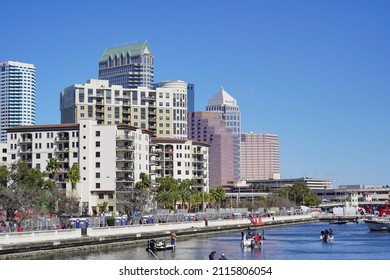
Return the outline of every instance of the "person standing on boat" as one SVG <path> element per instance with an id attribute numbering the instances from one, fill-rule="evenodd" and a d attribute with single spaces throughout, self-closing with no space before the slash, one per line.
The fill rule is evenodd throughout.
<path id="1" fill-rule="evenodd" d="M 172 232 L 171 237 L 171 245 L 176 245 L 176 237 L 177 237 L 175 232 Z"/>

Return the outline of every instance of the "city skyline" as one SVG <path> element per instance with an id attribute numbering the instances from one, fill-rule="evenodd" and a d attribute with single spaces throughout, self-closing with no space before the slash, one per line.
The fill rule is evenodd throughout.
<path id="1" fill-rule="evenodd" d="M 36 124 L 60 124 L 59 95 L 65 87 L 98 77 L 98 63 L 105 49 L 125 44 L 148 41 L 155 59 L 155 82 L 170 80 L 182 80 L 195 84 L 195 111 L 204 111 L 208 100 L 222 87 L 236 99 L 242 115 L 242 133 L 269 133 L 279 135 L 281 178 L 304 177 L 333 178 L 335 187 L 341 184 L 368 184 L 383 185 L 390 184 L 389 164 L 390 152 L 388 141 L 390 132 L 386 125 L 389 119 L 390 59 L 388 52 L 390 45 L 389 17 L 390 4 L 385 1 L 368 2 L 364 1 L 321 2 L 301 1 L 292 3 L 285 1 L 277 3 L 262 1 L 236 1 L 183 3 L 178 1 L 131 3 L 117 1 L 122 10 L 137 11 L 123 17 L 110 10 L 103 1 L 55 3 L 33 3 L 23 1 L 16 3 L 2 3 L 7 12 L 2 16 L 5 25 L 0 34 L 4 40 L 0 47 L 0 61 L 18 61 L 36 65 L 37 99 Z M 98 15 L 107 10 L 109 15 L 104 20 Z"/>

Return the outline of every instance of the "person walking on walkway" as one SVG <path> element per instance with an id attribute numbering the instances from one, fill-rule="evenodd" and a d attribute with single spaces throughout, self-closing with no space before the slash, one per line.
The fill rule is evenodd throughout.
<path id="1" fill-rule="evenodd" d="M 177 237 L 175 232 L 172 232 L 171 237 L 171 245 L 176 245 L 176 237 Z"/>
<path id="2" fill-rule="evenodd" d="M 215 257 L 216 251 L 212 251 L 209 255 L 209 260 L 215 260 Z"/>

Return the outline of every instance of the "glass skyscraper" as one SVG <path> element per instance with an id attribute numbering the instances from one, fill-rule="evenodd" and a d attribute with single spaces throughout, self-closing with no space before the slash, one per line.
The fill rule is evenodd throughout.
<path id="1" fill-rule="evenodd" d="M 36 70 L 34 65 L 25 63 L 10 61 L 0 62 L 0 142 L 6 142 L 7 140 L 6 128 L 8 127 L 26 125 L 35 125 L 36 115 Z"/>

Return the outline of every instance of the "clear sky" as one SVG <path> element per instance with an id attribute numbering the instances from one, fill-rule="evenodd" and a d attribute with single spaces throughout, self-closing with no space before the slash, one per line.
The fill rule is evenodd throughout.
<path id="1" fill-rule="evenodd" d="M 37 71 L 37 124 L 60 124 L 59 93 L 66 87 L 98 76 L 98 62 L 105 48 L 147 40 L 155 58 L 155 82 L 180 79 L 196 84 L 196 111 L 203 111 L 209 98 L 222 87 L 237 100 L 242 112 L 242 132 L 278 134 L 280 142 L 281 178 L 308 177 L 333 179 L 335 188 L 340 184 L 367 184 L 390 185 L 390 0 L 367 1 L 351 0 L 265 1 L 261 0 L 237 1 L 208 0 L 122 1 L 30 1 L 17 1 L 5 1 L 1 4 L 0 61 L 13 60 L 35 64 Z"/>

